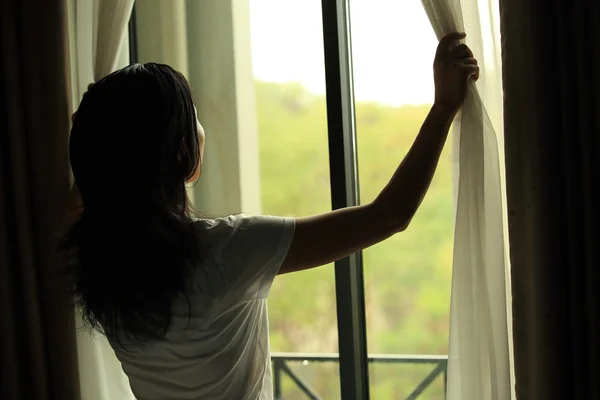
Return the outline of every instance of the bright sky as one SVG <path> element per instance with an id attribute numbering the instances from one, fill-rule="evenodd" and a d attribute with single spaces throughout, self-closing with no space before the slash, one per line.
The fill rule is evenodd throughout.
<path id="1" fill-rule="evenodd" d="M 431 103 L 433 99 L 433 81 L 432 64 L 437 41 L 420 1 L 416 0 L 351 0 L 352 47 L 354 66 L 354 82 L 356 99 L 374 101 L 395 105 Z M 252 46 L 254 74 L 257 78 L 268 81 L 281 82 L 292 81 L 299 82 L 312 92 L 321 94 L 325 92 L 324 66 L 321 9 L 321 0 L 250 0 Z"/>

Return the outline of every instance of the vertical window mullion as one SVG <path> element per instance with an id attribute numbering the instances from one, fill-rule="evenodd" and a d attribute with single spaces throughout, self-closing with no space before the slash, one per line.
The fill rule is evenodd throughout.
<path id="1" fill-rule="evenodd" d="M 322 10 L 326 79 L 327 114 L 332 208 L 337 209 L 359 204 L 359 190 L 352 65 L 349 5 L 349 0 L 322 0 Z M 339 363 L 342 400 L 365 400 L 369 398 L 368 362 L 367 349 L 362 252 L 359 252 L 335 263 L 336 296 L 339 345 Z"/>

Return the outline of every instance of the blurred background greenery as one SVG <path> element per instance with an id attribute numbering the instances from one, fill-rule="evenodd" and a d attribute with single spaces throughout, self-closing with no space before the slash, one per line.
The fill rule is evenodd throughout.
<path id="1" fill-rule="evenodd" d="M 447 354 L 453 235 L 452 181 L 449 146 L 446 146 L 432 185 L 421 207 L 408 230 L 366 250 L 364 256 L 368 349 L 370 354 Z M 264 215 L 307 216 L 331 209 L 325 96 L 312 95 L 300 85 L 292 83 L 271 83 L 256 81 L 256 88 L 259 130 L 261 194 Z M 270 295 L 269 308 L 272 352 L 336 353 L 338 340 L 333 265 L 276 278 Z M 372 201 L 387 182 L 412 143 L 431 105 L 396 107 L 374 103 L 356 102 L 360 191 L 362 203 Z M 420 365 L 370 364 L 371 399 L 404 399 L 434 367 Z M 289 365 L 324 399 L 339 399 L 339 376 L 337 364 L 298 363 Z M 290 379 L 283 378 L 284 400 L 306 399 Z M 443 399 L 443 380 L 440 376 L 420 398 Z"/>

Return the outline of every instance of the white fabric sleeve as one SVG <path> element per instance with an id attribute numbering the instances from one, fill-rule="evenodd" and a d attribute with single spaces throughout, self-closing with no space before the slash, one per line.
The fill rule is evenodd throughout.
<path id="1" fill-rule="evenodd" d="M 212 258 L 219 267 L 227 283 L 229 295 L 237 297 L 258 298 L 266 298 L 276 275 L 286 257 L 294 235 L 295 227 L 295 219 L 279 217 L 235 215 L 222 219 L 228 229 L 221 231 L 217 248 L 213 248 Z"/>

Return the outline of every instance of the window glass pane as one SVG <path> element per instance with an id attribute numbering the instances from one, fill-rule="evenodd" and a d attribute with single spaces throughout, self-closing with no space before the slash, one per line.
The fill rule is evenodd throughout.
<path id="1" fill-rule="evenodd" d="M 331 210 L 325 92 L 325 74 L 323 50 L 321 4 L 320 0 L 250 0 L 252 53 L 258 117 L 258 135 L 260 154 L 260 185 L 263 214 L 306 216 Z M 340 395 L 337 359 L 319 360 L 319 354 L 338 352 L 334 275 L 333 264 L 315 269 L 281 276 L 276 279 L 269 298 L 269 315 L 272 351 L 278 359 L 285 360 L 286 356 L 277 352 L 285 352 L 297 356 L 309 353 L 317 359 L 285 361 L 290 370 L 304 381 L 322 399 L 337 399 Z M 300 385 L 283 373 L 281 396 L 286 399 L 307 399 Z"/>
<path id="2" fill-rule="evenodd" d="M 438 170 L 423 204 L 407 230 L 364 252 L 368 351 L 376 360 L 370 364 L 370 392 L 373 399 L 406 399 L 439 364 L 430 355 L 442 355 L 442 363 L 447 353 L 453 236 L 453 207 L 449 144 L 440 159 Z M 351 0 L 351 20 L 360 186 L 362 203 L 372 201 L 389 179 L 414 140 L 434 98 L 433 74 L 432 67 L 437 41 L 420 2 L 391 0 Z M 421 397 L 431 399 L 444 398 L 444 380 L 442 372 L 429 385 Z"/>

